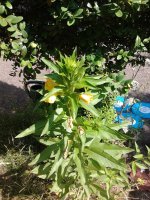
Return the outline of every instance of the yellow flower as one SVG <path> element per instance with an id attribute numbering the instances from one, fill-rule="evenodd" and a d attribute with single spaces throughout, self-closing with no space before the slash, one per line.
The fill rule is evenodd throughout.
<path id="1" fill-rule="evenodd" d="M 56 100 L 56 95 L 53 95 L 51 96 L 44 101 L 47 103 L 53 104 Z"/>
<path id="2" fill-rule="evenodd" d="M 137 181 L 140 185 L 144 185 L 145 184 L 145 180 L 144 180 L 140 178 L 138 178 Z"/>
<path id="3" fill-rule="evenodd" d="M 52 90 L 55 86 L 59 85 L 51 79 L 50 78 L 46 80 L 45 85 L 45 90 L 51 91 L 49 90 Z"/>
<path id="4" fill-rule="evenodd" d="M 79 95 L 79 98 L 84 101 L 84 102 L 88 104 L 92 101 L 93 97 L 93 96 L 94 95 L 90 94 L 83 93 Z"/>

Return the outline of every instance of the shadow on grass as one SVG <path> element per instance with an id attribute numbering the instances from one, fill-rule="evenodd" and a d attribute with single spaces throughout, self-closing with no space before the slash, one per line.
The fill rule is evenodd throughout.
<path id="1" fill-rule="evenodd" d="M 27 164 L 31 157 L 27 152 L 27 154 L 21 149 L 23 148 L 27 151 L 31 145 L 32 149 L 36 149 L 36 151 L 40 151 L 40 145 L 31 137 L 20 139 L 15 139 L 15 136 L 23 130 L 33 124 L 35 120 L 35 115 L 33 112 L 33 106 L 31 102 L 26 94 L 22 89 L 0 82 L 0 156 L 7 157 L 7 161 L 12 163 L 11 168 L 6 170 L 6 172 L 0 174 L 0 199 L 5 200 L 30 200 L 30 199 L 34 200 L 43 199 L 50 200 L 57 199 L 55 195 L 49 194 L 48 187 L 50 182 L 46 181 L 42 181 L 33 175 L 30 174 L 30 170 Z M 134 191 L 129 193 L 129 199 L 150 200 L 150 192 L 138 191 Z M 134 96 L 138 98 L 143 101 L 150 101 L 150 94 L 135 94 L 131 96 Z M 146 139 L 146 141 L 150 141 L 150 139 Z M 148 135 L 149 129 L 146 134 Z M 36 120 L 38 117 L 36 114 Z M 23 147 L 27 146 L 27 148 Z"/>
<path id="2" fill-rule="evenodd" d="M 51 181 L 42 180 L 38 178 L 34 175 L 30 173 L 30 170 L 27 164 L 28 164 L 28 160 L 24 163 L 17 169 L 10 170 L 5 173 L 2 175 L 0 175 L 0 188 L 1 192 L 0 196 L 2 199 L 3 200 L 57 200 L 56 195 L 55 195 L 51 193 L 50 192 L 48 188 L 51 184 Z"/>
<path id="3" fill-rule="evenodd" d="M 128 199 L 131 200 L 150 200 L 150 191 L 146 191 L 136 190 L 135 191 L 131 191 L 129 194 Z"/>
<path id="4" fill-rule="evenodd" d="M 28 164 L 34 156 L 35 152 L 39 152 L 43 148 L 32 136 L 21 139 L 15 139 L 15 136 L 41 118 L 43 114 L 40 112 L 33 113 L 34 106 L 31 100 L 29 99 L 24 90 L 7 84 L 0 81 L 0 200 L 28 200 L 33 199 L 37 200 L 48 199 L 57 199 L 52 197 L 48 191 L 48 187 L 50 183 L 46 181 L 42 181 L 35 176 L 31 174 L 29 169 Z"/>

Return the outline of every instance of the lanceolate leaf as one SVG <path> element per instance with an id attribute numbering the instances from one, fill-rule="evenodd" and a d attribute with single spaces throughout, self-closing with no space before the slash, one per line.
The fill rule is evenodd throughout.
<path id="1" fill-rule="evenodd" d="M 109 78 L 95 79 L 91 77 L 90 79 L 90 77 L 87 77 L 83 79 L 88 82 L 90 84 L 94 86 L 100 85 L 104 85 L 103 84 L 111 82 L 111 79 Z"/>
<path id="2" fill-rule="evenodd" d="M 44 139 L 40 138 L 36 138 L 36 140 L 42 144 L 47 145 L 45 146 L 49 146 L 56 143 L 60 142 L 60 139 L 56 138 L 42 138 Z"/>
<path id="3" fill-rule="evenodd" d="M 46 120 L 43 120 L 36 123 L 31 126 L 22 132 L 18 135 L 17 134 L 16 138 L 20 138 L 36 133 L 41 133 L 42 130 L 47 122 L 47 118 Z"/>
<path id="4" fill-rule="evenodd" d="M 39 163 L 43 161 L 46 161 L 49 157 L 50 159 L 50 157 L 52 153 L 53 152 L 59 148 L 58 144 L 56 143 L 54 144 L 53 144 L 44 149 L 41 153 L 38 154 L 35 158 L 30 164 L 30 165 L 34 165 Z"/>
<path id="5" fill-rule="evenodd" d="M 54 88 L 44 96 L 41 100 L 41 101 L 45 101 L 47 99 L 51 96 L 58 93 L 59 92 L 63 91 L 62 90 L 61 88 Z"/>
<path id="6" fill-rule="evenodd" d="M 97 185 L 94 183 L 90 184 L 96 189 L 96 193 L 98 190 L 100 192 L 100 196 L 104 198 L 106 199 L 104 200 L 107 200 L 108 199 L 106 190 L 102 189 L 99 185 Z"/>
<path id="7" fill-rule="evenodd" d="M 105 152 L 110 155 L 114 158 L 118 160 L 119 159 L 120 159 L 122 155 L 133 151 L 132 149 L 126 147 L 122 147 L 118 145 L 113 144 L 101 143 L 96 140 L 92 142 L 90 146 L 91 147 L 97 148 Z"/>
<path id="8" fill-rule="evenodd" d="M 94 106 L 90 104 L 84 103 L 84 101 L 80 100 L 79 103 L 83 108 L 89 111 L 94 115 L 97 117 L 99 116 L 99 112 L 97 110 Z"/>
<path id="9" fill-rule="evenodd" d="M 80 177 L 81 183 L 83 185 L 87 184 L 86 183 L 86 180 L 85 171 L 82 165 L 83 161 L 84 160 L 80 160 L 82 159 L 78 157 L 78 149 L 75 148 L 74 153 L 74 157 L 73 157 L 75 164 L 76 164 L 78 173 Z"/>
<path id="10" fill-rule="evenodd" d="M 111 129 L 118 131 L 119 130 L 123 128 L 128 126 L 129 124 L 129 122 L 124 122 L 120 124 L 119 123 L 111 124 L 110 125 Z"/>
<path id="11" fill-rule="evenodd" d="M 112 140 L 121 140 L 132 139 L 127 135 L 123 134 L 120 132 L 114 130 L 106 126 L 100 126 L 98 129 L 99 131 L 100 136 L 101 134 L 101 138 L 104 138 Z"/>
<path id="12" fill-rule="evenodd" d="M 37 174 L 39 178 L 46 179 L 51 168 L 52 163 L 45 163 L 47 164 L 43 164 L 39 165 L 32 170 L 32 173 Z"/>
<path id="13" fill-rule="evenodd" d="M 61 156 L 62 152 L 62 151 L 59 147 L 59 149 L 56 154 L 55 157 L 55 159 L 51 169 L 48 175 L 49 178 L 56 172 L 61 165 L 63 161 L 63 157 Z"/>
<path id="14" fill-rule="evenodd" d="M 51 61 L 44 58 L 40 59 L 51 69 L 55 72 L 58 73 L 59 73 L 59 68 L 51 62 Z"/>
<path id="15" fill-rule="evenodd" d="M 98 163 L 99 163 L 100 166 L 113 168 L 115 169 L 124 170 L 125 168 L 125 166 L 121 162 L 117 160 L 107 153 L 106 153 L 101 149 L 97 146 L 97 147 L 91 145 L 91 146 L 87 148 L 86 147 L 84 151 L 89 155 L 89 157 L 96 161 Z"/>
<path id="16" fill-rule="evenodd" d="M 78 110 L 78 103 L 76 99 L 76 96 L 72 96 L 74 97 L 70 97 L 70 101 L 71 111 L 72 113 L 71 114 L 74 120 L 76 119 Z"/>

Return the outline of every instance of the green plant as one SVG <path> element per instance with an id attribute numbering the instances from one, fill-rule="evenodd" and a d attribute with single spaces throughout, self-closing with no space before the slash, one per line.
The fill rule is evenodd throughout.
<path id="1" fill-rule="evenodd" d="M 70 195 L 73 195 L 73 199 L 89 199 L 92 194 L 94 194 L 100 199 L 111 199 L 110 195 L 112 186 L 119 185 L 122 187 L 128 187 L 128 180 L 126 176 L 127 168 L 122 155 L 132 151 L 133 150 L 122 145 L 124 140 L 130 139 L 130 137 L 118 131 L 122 126 L 110 122 L 104 119 L 104 115 L 101 115 L 101 108 L 95 106 L 104 99 L 103 93 L 106 91 L 103 91 L 103 86 L 108 83 L 111 83 L 112 79 L 104 76 L 98 76 L 96 75 L 90 76 L 86 74 L 86 67 L 84 66 L 85 58 L 84 56 L 77 60 L 76 50 L 75 49 L 71 57 L 60 55 L 60 61 L 55 61 L 53 64 L 49 59 L 42 58 L 42 60 L 48 67 L 54 71 L 53 73 L 46 75 L 47 80 L 46 81 L 43 90 L 39 91 L 42 95 L 40 102 L 45 108 L 46 115 L 44 119 L 34 124 L 17 136 L 18 139 L 32 134 L 38 141 L 45 145 L 45 149 L 35 157 L 35 158 L 29 165 L 36 165 L 32 172 L 38 175 L 40 178 L 52 180 L 51 190 L 58 194 L 59 198 L 66 198 Z M 83 111 L 87 111 L 91 114 L 86 116 Z M 72 194 L 70 193 L 72 191 L 77 191 Z"/>
<path id="2" fill-rule="evenodd" d="M 135 53 L 141 51 L 149 51 L 149 12 L 150 6 L 149 1 L 116 1 L 112 0 L 102 1 L 93 1 L 91 0 L 85 1 L 65 0 L 67 1 L 57 0 L 53 1 L 49 0 L 45 1 L 37 0 L 24 0 L 20 1 L 16 0 L 11 1 L 7 0 L 2 0 L 0 4 L 0 44 L 1 56 L 14 62 L 15 68 L 21 66 L 21 71 L 23 71 L 26 79 L 36 78 L 36 74 L 44 67 L 41 61 L 41 56 L 53 56 L 58 60 L 58 54 L 56 49 L 64 53 L 68 53 L 78 45 L 79 55 L 86 53 L 93 61 L 89 63 L 92 72 L 94 71 L 99 72 L 104 66 L 106 71 L 112 72 L 113 71 L 117 72 L 125 67 L 127 63 L 131 63 L 136 64 L 144 62 L 144 58 L 140 56 L 140 52 L 135 58 Z M 133 43 L 136 38 L 136 44 Z"/>
<path id="3" fill-rule="evenodd" d="M 150 149 L 147 145 L 146 149 L 147 147 L 147 155 L 143 155 L 140 150 L 140 149 L 137 144 L 136 142 L 135 144 L 135 155 L 133 157 L 134 159 L 131 164 L 132 164 L 132 169 L 134 177 L 135 176 L 137 169 L 140 168 L 142 170 L 148 169 L 150 166 Z"/>

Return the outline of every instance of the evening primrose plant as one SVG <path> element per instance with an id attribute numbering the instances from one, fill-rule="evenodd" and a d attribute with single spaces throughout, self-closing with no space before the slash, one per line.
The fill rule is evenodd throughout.
<path id="1" fill-rule="evenodd" d="M 34 124 L 17 136 L 19 138 L 33 134 L 36 139 L 45 146 L 45 149 L 37 155 L 30 165 L 34 166 L 32 172 L 42 178 L 51 180 L 50 190 L 56 193 L 60 199 L 64 199 L 68 197 L 71 199 L 89 199 L 93 194 L 99 199 L 111 199 L 110 195 L 112 186 L 119 185 L 121 188 L 128 187 L 128 180 L 126 176 L 127 168 L 122 155 L 131 152 L 131 149 L 118 144 L 124 144 L 122 143 L 130 137 L 117 131 L 121 128 L 121 125 L 110 123 L 107 122 L 101 114 L 99 104 L 107 94 L 103 88 L 111 83 L 112 80 L 108 77 L 104 75 L 97 75 L 90 76 L 86 74 L 85 57 L 77 58 L 76 49 L 71 56 L 64 56 L 60 54 L 60 60 L 53 62 L 43 57 L 42 60 L 49 68 L 53 70 L 53 73 L 46 75 L 46 80 L 41 95 L 40 104 L 46 107 L 47 111 L 44 119 Z M 85 115 L 85 111 L 91 114 L 89 116 Z M 120 141 L 116 145 L 114 141 Z"/>

